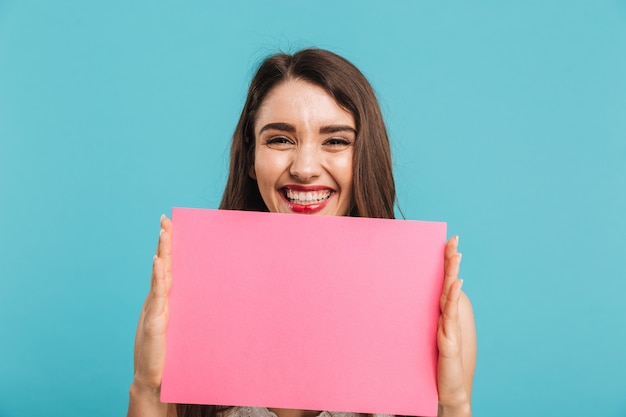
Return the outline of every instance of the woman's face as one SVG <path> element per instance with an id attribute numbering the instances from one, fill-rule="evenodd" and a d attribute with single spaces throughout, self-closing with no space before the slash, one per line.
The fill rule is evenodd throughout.
<path id="1" fill-rule="evenodd" d="M 353 157 L 356 128 L 354 118 L 350 113 L 338 106 L 334 99 L 322 88 L 302 80 L 287 80 L 269 92 L 259 109 L 255 126 L 255 158 L 249 174 L 257 180 L 260 193 L 266 205 L 271 212 L 337 215 L 346 215 L 350 210 L 352 199 Z"/>

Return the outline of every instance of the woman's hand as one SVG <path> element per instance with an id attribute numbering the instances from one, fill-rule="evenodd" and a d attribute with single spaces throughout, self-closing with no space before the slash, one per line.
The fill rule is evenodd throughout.
<path id="1" fill-rule="evenodd" d="M 461 290 L 463 281 L 458 278 L 461 259 L 461 255 L 458 251 L 458 235 L 448 241 L 445 250 L 444 268 L 445 272 L 443 289 L 440 302 L 441 313 L 438 325 L 437 343 L 439 352 L 438 369 L 439 417 L 462 416 L 471 416 L 471 391 L 476 359 L 476 336 L 473 312 L 468 298 Z"/>
<path id="2" fill-rule="evenodd" d="M 156 253 L 154 257 L 150 289 L 143 306 L 140 316 L 135 339 L 134 358 L 134 379 L 130 389 L 130 396 L 128 416 L 155 415 L 167 416 L 167 404 L 160 403 L 160 388 L 165 356 L 165 335 L 168 319 L 168 302 L 167 297 L 171 284 L 171 250 L 172 222 L 167 217 L 161 216 L 161 229 Z"/>

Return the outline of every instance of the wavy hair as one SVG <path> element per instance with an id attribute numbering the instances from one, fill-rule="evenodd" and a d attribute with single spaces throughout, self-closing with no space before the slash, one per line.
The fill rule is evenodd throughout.
<path id="1" fill-rule="evenodd" d="M 353 175 L 353 192 L 350 216 L 382 218 L 394 218 L 395 186 L 392 170 L 390 145 L 380 108 L 373 89 L 360 71 L 343 57 L 323 49 L 304 49 L 292 55 L 283 53 L 272 55 L 263 61 L 251 82 L 244 106 L 232 139 L 229 175 L 219 209 L 267 211 L 256 182 L 248 174 L 254 161 L 255 142 L 254 129 L 258 111 L 268 93 L 279 84 L 291 79 L 303 80 L 322 88 L 343 108 L 353 115 L 355 120 L 357 133 L 354 146 Z"/>
<path id="2" fill-rule="evenodd" d="M 254 161 L 255 142 L 254 131 L 258 111 L 268 93 L 279 84 L 291 79 L 303 80 L 323 88 L 343 108 L 352 114 L 355 120 L 357 133 L 354 146 L 353 165 L 353 191 L 350 216 L 381 218 L 394 218 L 394 206 L 396 197 L 388 136 L 378 102 L 372 87 L 360 71 L 352 64 L 341 56 L 322 49 L 304 49 L 292 55 L 283 53 L 272 55 L 263 61 L 251 82 L 246 100 L 232 139 L 228 179 L 219 209 L 262 211 L 269 211 L 262 199 L 256 181 L 248 175 Z M 218 417 L 231 407 L 220 406 L 178 404 L 169 413 L 180 417 Z"/>

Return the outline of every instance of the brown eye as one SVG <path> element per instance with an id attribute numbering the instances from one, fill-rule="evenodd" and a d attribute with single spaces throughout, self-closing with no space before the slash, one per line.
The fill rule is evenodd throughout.
<path id="1" fill-rule="evenodd" d="M 328 149 L 331 150 L 336 150 L 334 151 L 342 150 L 347 148 L 353 144 L 350 140 L 343 138 L 330 138 L 323 142 L 323 146 Z"/>
<path id="2" fill-rule="evenodd" d="M 339 138 L 331 138 L 326 141 L 325 144 L 333 146 L 342 145 L 350 145 L 350 143 L 348 140 Z"/>
<path id="3" fill-rule="evenodd" d="M 282 136 L 277 136 L 279 137 L 272 137 L 270 138 L 265 142 L 268 147 L 273 148 L 285 148 L 291 146 L 293 143 L 293 141 L 286 137 Z"/>

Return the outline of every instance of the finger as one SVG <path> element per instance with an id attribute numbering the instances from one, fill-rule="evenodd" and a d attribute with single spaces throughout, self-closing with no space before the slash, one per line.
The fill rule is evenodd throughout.
<path id="1" fill-rule="evenodd" d="M 137 361 L 138 365 L 135 372 L 135 380 L 140 381 L 147 386 L 156 387 L 160 385 L 163 360 L 165 348 L 165 333 L 167 325 L 168 314 L 167 303 L 167 288 L 163 263 L 162 259 L 155 257 L 153 265 L 153 285 L 149 294 L 143 322 L 140 339 L 140 348 L 137 354 Z"/>
<path id="2" fill-rule="evenodd" d="M 165 271 L 164 263 L 169 262 L 171 250 L 171 232 L 171 221 L 162 215 L 160 220 L 161 228 L 156 251 L 153 261 L 150 288 L 141 311 L 135 339 L 134 360 L 134 370 L 136 375 L 141 376 L 158 375 L 160 371 L 158 367 L 160 362 L 158 358 L 163 351 L 164 335 L 168 317 L 167 296 L 169 289 L 167 275 Z M 159 379 L 157 376 L 152 382 L 157 384 Z M 154 363 L 158 364 L 154 370 Z M 157 358 L 156 362 L 151 359 Z"/>
<path id="3" fill-rule="evenodd" d="M 149 294 L 145 301 L 141 310 L 137 328 L 135 336 L 134 351 L 134 372 L 138 371 L 137 370 L 139 352 L 139 348 L 142 342 L 143 328 L 143 324 L 145 317 L 145 313 L 149 299 Z"/>
<path id="4" fill-rule="evenodd" d="M 164 264 L 165 271 L 168 275 L 171 270 L 171 233 L 172 225 L 171 221 L 165 215 L 161 215 L 161 227 L 158 242 L 156 256 L 162 259 Z"/>
<path id="5" fill-rule="evenodd" d="M 459 302 L 463 280 L 457 280 L 451 287 L 447 298 L 445 308 L 442 313 L 442 327 L 444 338 L 454 341 L 458 338 L 459 330 Z"/>
<path id="6" fill-rule="evenodd" d="M 134 350 L 134 369 L 136 373 L 138 363 L 139 349 L 143 344 L 144 324 L 146 320 L 146 316 L 147 312 L 150 307 L 150 304 L 156 283 L 157 277 L 157 271 L 155 265 L 156 265 L 157 255 L 155 254 L 153 258 L 152 270 L 151 277 L 150 287 L 147 295 L 142 306 L 137 328 L 136 332 Z"/>
<path id="7" fill-rule="evenodd" d="M 150 290 L 146 299 L 145 306 L 142 316 L 143 319 L 140 323 L 141 331 L 141 336 L 144 340 L 147 333 L 159 333 L 158 324 L 165 309 L 167 302 L 167 294 L 169 289 L 165 277 L 163 262 L 159 257 L 155 256 L 153 262 L 152 280 Z"/>
<path id="8" fill-rule="evenodd" d="M 161 228 L 162 228 L 167 231 L 171 231 L 172 223 L 171 219 L 164 215 L 162 215 L 160 219 L 161 224 Z"/>
<path id="9" fill-rule="evenodd" d="M 442 312 L 445 308 L 451 286 L 456 282 L 458 282 L 458 278 L 460 269 L 460 265 L 462 257 L 462 253 L 456 253 L 450 257 L 447 263 L 444 268 L 444 280 L 441 298 L 441 310 Z"/>
<path id="10" fill-rule="evenodd" d="M 459 236 L 456 235 L 449 239 L 446 245 L 444 253 L 444 268 L 447 269 L 450 262 L 454 256 L 458 251 Z"/>
<path id="11" fill-rule="evenodd" d="M 458 279 L 462 257 L 462 253 L 457 253 L 451 257 L 445 270 L 444 279 L 444 284 L 447 284 L 448 287 L 455 281 Z"/>
<path id="12" fill-rule="evenodd" d="M 171 281 L 171 260 L 172 238 L 172 221 L 163 215 L 161 223 L 162 231 L 160 238 L 160 252 L 159 256 L 163 261 L 164 268 L 165 274 L 165 278 L 168 282 Z"/>
<path id="13" fill-rule="evenodd" d="M 147 309 L 148 309 L 150 303 L 151 295 L 156 284 L 155 283 L 156 278 L 155 263 L 159 252 L 160 242 L 161 240 L 159 236 L 155 253 L 153 257 L 153 261 L 151 274 L 150 287 L 147 295 L 142 306 L 138 323 L 135 340 L 135 365 L 137 362 L 137 349 L 140 345 L 141 339 L 143 332 L 143 326 Z M 161 221 L 162 221 L 163 216 L 162 214 Z"/>
<path id="14" fill-rule="evenodd" d="M 448 240 L 445 250 L 445 254 L 444 256 L 446 260 L 449 260 L 454 254 L 458 252 L 458 247 L 459 237 L 460 236 L 456 235 L 455 236 Z"/>
<path id="15" fill-rule="evenodd" d="M 155 257 L 153 265 L 153 284 L 150 292 L 145 315 L 146 321 L 153 319 L 156 316 L 161 315 L 164 311 L 167 300 L 168 288 L 163 260 L 159 257 Z"/>
<path id="16" fill-rule="evenodd" d="M 160 243 L 160 238 L 157 243 L 157 245 L 155 251 L 155 255 L 157 256 L 159 255 Z M 162 231 L 163 229 L 163 225 L 162 227 L 163 220 L 165 216 L 163 213 L 160 218 L 161 230 Z"/>

